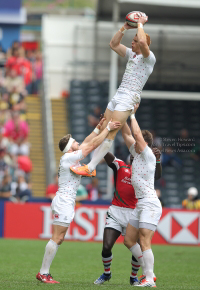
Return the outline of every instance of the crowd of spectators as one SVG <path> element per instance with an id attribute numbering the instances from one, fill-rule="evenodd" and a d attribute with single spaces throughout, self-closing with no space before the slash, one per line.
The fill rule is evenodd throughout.
<path id="1" fill-rule="evenodd" d="M 30 145 L 28 140 L 29 132 L 29 126 L 26 120 L 26 114 L 27 110 L 25 100 L 26 96 L 31 94 L 36 96 L 39 92 L 41 79 L 42 79 L 42 62 L 41 53 L 38 51 L 25 51 L 21 44 L 17 41 L 15 41 L 7 52 L 4 51 L 0 45 L 0 198 L 7 198 L 14 202 L 26 202 L 32 195 L 30 179 L 30 175 L 32 168 L 32 163 L 29 156 L 30 152 Z"/>

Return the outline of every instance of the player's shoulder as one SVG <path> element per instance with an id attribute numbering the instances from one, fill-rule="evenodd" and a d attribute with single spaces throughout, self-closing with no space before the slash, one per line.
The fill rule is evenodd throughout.
<path id="1" fill-rule="evenodd" d="M 144 61 L 147 62 L 151 62 L 152 64 L 156 62 L 156 58 L 153 52 L 152 53 L 151 49 L 148 57 L 145 57 L 143 56 Z"/>
<path id="2" fill-rule="evenodd" d="M 142 152 L 143 155 L 148 156 L 156 160 L 156 158 L 151 148 L 147 145 L 143 151 Z"/>
<path id="3" fill-rule="evenodd" d="M 127 167 L 126 168 L 130 166 L 131 165 L 126 164 L 123 160 L 115 158 L 113 162 L 114 163 L 115 161 L 118 165 L 120 169 L 122 167 L 123 168 Z"/>

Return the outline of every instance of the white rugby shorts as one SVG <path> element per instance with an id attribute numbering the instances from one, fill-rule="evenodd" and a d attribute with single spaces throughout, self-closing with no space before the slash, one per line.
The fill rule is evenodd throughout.
<path id="1" fill-rule="evenodd" d="M 125 93 L 117 91 L 115 95 L 108 104 L 107 108 L 111 111 L 126 111 L 133 110 L 135 105 L 140 102 L 140 97 L 136 92 L 134 96 L 131 96 Z"/>
<path id="2" fill-rule="evenodd" d="M 126 228 L 127 226 L 132 213 L 133 209 L 127 208 L 118 207 L 118 206 L 111 205 L 108 210 L 106 218 L 105 228 L 111 228 L 115 229 L 120 232 L 124 237 L 126 233 Z"/>
<path id="3" fill-rule="evenodd" d="M 51 206 L 52 211 L 53 215 L 53 224 L 56 225 L 63 225 L 67 227 L 69 227 L 70 223 L 73 221 L 75 213 L 75 201 L 74 199 L 64 195 L 56 195 L 53 200 Z"/>
<path id="4" fill-rule="evenodd" d="M 130 219 L 135 221 L 139 223 L 144 223 L 151 224 L 157 226 L 162 214 L 162 207 L 159 199 L 156 196 L 155 198 L 151 197 L 152 198 L 146 198 L 138 199 L 138 201 L 136 207 L 132 212 Z"/>

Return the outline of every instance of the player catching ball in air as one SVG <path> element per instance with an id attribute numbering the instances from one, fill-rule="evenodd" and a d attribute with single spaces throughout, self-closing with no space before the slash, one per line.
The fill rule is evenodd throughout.
<path id="1" fill-rule="evenodd" d="M 52 239 L 47 243 L 43 260 L 42 265 L 40 271 L 35 277 L 41 282 L 53 284 L 58 282 L 54 280 L 49 272 L 50 267 L 53 260 L 59 247 L 62 243 L 66 234 L 70 224 L 74 217 L 74 211 L 76 195 L 79 186 L 81 181 L 81 176 L 76 175 L 70 171 L 70 166 L 80 166 L 79 161 L 83 159 L 96 148 L 99 146 L 106 137 L 110 131 L 120 127 L 120 122 L 114 122 L 110 121 L 105 129 L 99 134 L 100 129 L 105 119 L 103 118 L 93 132 L 87 137 L 81 145 L 76 141 L 72 138 L 70 134 L 63 137 L 59 142 L 59 149 L 63 152 L 63 156 L 61 157 L 60 162 L 58 173 L 58 184 L 59 188 L 52 202 L 51 206 L 54 219 L 53 222 L 53 232 Z"/>
<path id="2" fill-rule="evenodd" d="M 95 169 L 98 163 L 102 160 L 109 150 L 117 133 L 125 123 L 135 105 L 140 102 L 141 98 L 140 97 L 143 88 L 153 70 L 156 60 L 153 52 L 151 52 L 149 47 L 151 42 L 149 35 L 144 32 L 143 25 L 147 22 L 147 17 L 139 17 L 137 31 L 132 41 L 131 48 L 128 48 L 120 43 L 123 37 L 125 32 L 130 29 L 134 29 L 134 27 L 130 26 L 126 23 L 120 28 L 110 41 L 110 46 L 120 57 L 126 57 L 128 61 L 122 81 L 115 95 L 109 103 L 105 112 L 105 116 L 106 120 L 110 120 L 111 118 L 116 121 L 120 121 L 121 127 L 109 133 L 107 137 L 101 145 L 94 152 L 92 159 L 88 165 L 70 169 L 76 174 L 84 176 L 95 176 L 96 174 Z M 103 129 L 106 125 L 106 121 L 102 128 Z"/>
<path id="3" fill-rule="evenodd" d="M 104 273 L 93 283 L 99 285 L 111 279 L 111 264 L 113 256 L 112 255 L 112 249 L 116 241 L 120 235 L 125 235 L 127 224 L 128 226 L 129 219 L 133 210 L 136 206 L 137 201 L 134 189 L 131 183 L 131 166 L 133 161 L 133 157 L 134 156 L 130 155 L 130 165 L 121 160 L 116 158 L 112 153 L 108 152 L 104 158 L 108 166 L 113 169 L 114 175 L 114 196 L 112 201 L 112 205 L 108 209 L 104 231 L 103 238 L 102 259 L 104 267 Z M 138 283 L 137 273 L 140 267 L 140 265 L 135 257 L 132 254 L 132 261 L 131 259 L 132 268 L 130 276 L 130 285 L 137 285 Z M 160 179 L 162 172 L 161 162 L 156 163 L 155 181 L 156 180 Z M 160 160 L 161 153 L 159 149 L 153 147 L 153 152 L 156 157 L 156 160 Z M 123 127 L 122 129 L 122 136 L 123 134 Z"/>

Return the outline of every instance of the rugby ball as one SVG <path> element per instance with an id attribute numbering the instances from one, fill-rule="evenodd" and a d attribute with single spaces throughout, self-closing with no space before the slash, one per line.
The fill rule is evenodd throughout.
<path id="1" fill-rule="evenodd" d="M 127 23 L 131 26 L 133 27 L 137 27 L 138 25 L 138 21 L 139 17 L 143 17 L 142 16 L 147 18 L 148 21 L 148 18 L 146 14 L 142 12 L 138 11 L 131 11 L 133 12 L 129 12 L 126 16 L 125 18 Z"/>

